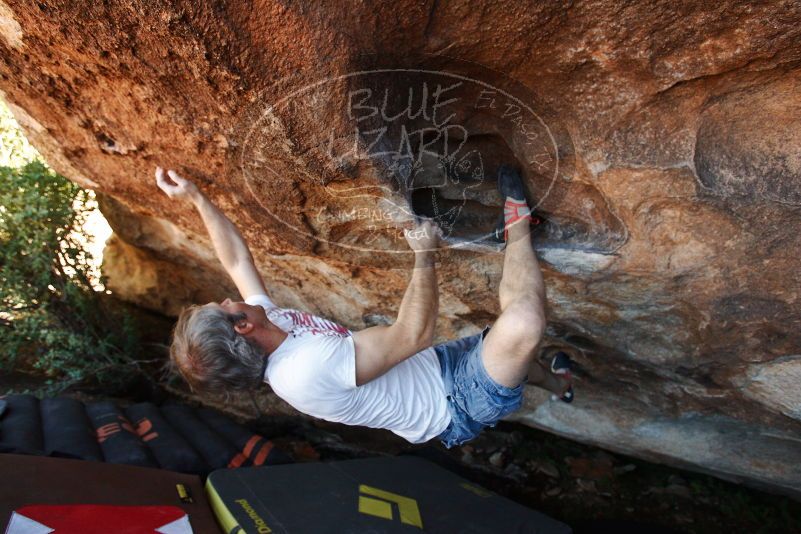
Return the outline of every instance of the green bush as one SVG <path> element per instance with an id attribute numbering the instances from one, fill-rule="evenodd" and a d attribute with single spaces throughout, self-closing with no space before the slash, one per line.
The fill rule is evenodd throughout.
<path id="1" fill-rule="evenodd" d="M 132 320 L 103 293 L 93 287 L 88 254 L 75 235 L 87 214 L 86 204 L 90 193 L 57 174 L 38 160 L 18 168 L 0 167 L 0 301 L 0 367 L 9 370 L 37 370 L 48 377 L 46 393 L 52 394 L 76 385 L 100 387 L 107 393 L 123 390 L 139 373 L 140 340 Z"/>

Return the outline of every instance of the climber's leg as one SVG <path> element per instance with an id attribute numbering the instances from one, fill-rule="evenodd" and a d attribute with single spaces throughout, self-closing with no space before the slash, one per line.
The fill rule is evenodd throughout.
<path id="1" fill-rule="evenodd" d="M 503 274 L 499 290 L 501 313 L 493 326 L 476 335 L 440 345 L 435 347 L 441 365 L 452 422 L 439 438 L 448 448 L 471 439 L 488 426 L 494 426 L 500 419 L 519 408 L 522 402 L 523 384 L 528 373 L 532 382 L 552 391 L 567 401 L 563 394 L 569 388 L 569 375 L 563 374 L 562 362 L 554 360 L 548 368 L 544 368 L 535 360 L 537 348 L 545 329 L 545 294 L 543 278 L 531 244 L 528 211 L 519 175 L 510 169 L 499 170 L 499 188 L 507 200 L 505 207 L 507 243 L 504 260 Z"/>
<path id="2" fill-rule="evenodd" d="M 511 388 L 518 386 L 525 380 L 536 354 L 536 350 L 546 327 L 545 310 L 545 291 L 543 279 L 531 242 L 528 209 L 520 176 L 515 170 L 503 166 L 499 171 L 499 189 L 505 197 L 505 225 L 507 242 L 499 291 L 501 313 L 484 340 L 482 351 L 482 360 L 489 376 L 500 385 Z M 544 369 L 533 368 L 534 376 L 529 377 L 535 383 L 559 389 L 559 381 Z"/>
<path id="3" fill-rule="evenodd" d="M 537 347 L 545 330 L 545 291 L 541 272 L 531 245 L 528 221 L 522 220 L 507 228 L 507 239 L 502 278 L 499 291 L 501 313 L 484 340 L 482 359 L 489 376 L 500 385 L 513 388 L 523 382 L 535 357 Z M 539 376 L 532 376 L 532 381 L 545 382 L 547 372 Z"/>

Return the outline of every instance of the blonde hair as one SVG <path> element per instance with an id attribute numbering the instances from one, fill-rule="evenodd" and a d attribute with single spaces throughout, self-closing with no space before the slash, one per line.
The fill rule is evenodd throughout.
<path id="1" fill-rule="evenodd" d="M 241 391 L 256 388 L 262 383 L 264 368 L 263 363 L 265 355 L 262 349 L 235 331 L 234 325 L 247 317 L 244 313 L 231 314 L 218 307 L 192 305 L 182 310 L 173 332 L 173 339 L 170 349 L 170 362 L 172 370 L 178 372 L 186 381 L 193 391 L 200 393 L 223 393 L 235 390 Z"/>

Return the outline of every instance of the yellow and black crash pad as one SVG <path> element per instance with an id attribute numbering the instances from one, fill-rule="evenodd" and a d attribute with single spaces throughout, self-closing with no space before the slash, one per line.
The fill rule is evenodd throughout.
<path id="1" fill-rule="evenodd" d="M 480 487 L 426 460 L 411 456 L 361 459 L 324 463 L 308 463 L 214 471 L 207 479 L 206 491 L 219 523 L 228 534 L 260 533 L 420 533 L 484 533 L 517 532 L 551 534 L 567 534 L 572 532 L 568 526 Z"/>

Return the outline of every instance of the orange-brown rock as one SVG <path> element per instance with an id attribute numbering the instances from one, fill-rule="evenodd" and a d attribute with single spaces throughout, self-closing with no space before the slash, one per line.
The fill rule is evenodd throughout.
<path id="1" fill-rule="evenodd" d="M 793 1 L 649 2 L 584 1 L 527 3 L 499 1 L 356 3 L 337 1 L 327 4 L 232 0 L 224 3 L 148 0 L 90 3 L 0 1 L 0 88 L 31 139 L 56 169 L 107 198 L 104 209 L 117 233 L 109 271 L 112 289 L 132 300 L 173 313 L 183 304 L 226 296 L 230 291 L 192 209 L 171 202 L 154 188 L 152 176 L 157 163 L 190 175 L 242 227 L 275 299 L 282 305 L 304 307 L 355 328 L 390 319 L 402 295 L 410 261 L 397 228 L 414 214 L 435 217 L 446 228 L 450 247 L 441 253 L 441 340 L 474 332 L 495 317 L 502 255 L 488 237 L 496 222 L 500 200 L 491 185 L 497 165 L 507 160 L 521 167 L 543 222 L 534 233 L 548 286 L 549 328 L 544 350 L 567 347 L 579 362 L 577 400 L 572 406 L 547 402 L 544 394 L 533 389 L 517 419 L 576 439 L 801 495 L 801 305 L 801 4 Z"/>

